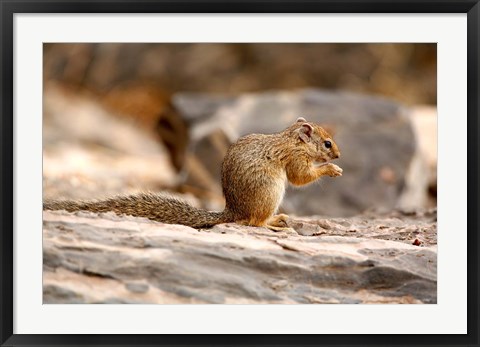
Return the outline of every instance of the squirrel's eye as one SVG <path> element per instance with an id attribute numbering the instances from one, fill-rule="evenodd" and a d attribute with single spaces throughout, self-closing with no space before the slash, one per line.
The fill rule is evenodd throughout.
<path id="1" fill-rule="evenodd" d="M 331 148 L 332 147 L 332 143 L 329 141 L 325 141 L 324 144 L 326 148 Z"/>

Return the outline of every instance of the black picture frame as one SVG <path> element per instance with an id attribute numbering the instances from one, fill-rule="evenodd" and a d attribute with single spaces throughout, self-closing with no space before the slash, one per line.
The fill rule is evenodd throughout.
<path id="1" fill-rule="evenodd" d="M 480 140 L 479 115 L 480 94 L 479 83 L 479 27 L 480 5 L 478 0 L 424 0 L 420 1 L 358 0 L 300 0 L 270 1 L 266 0 L 238 1 L 196 1 L 126 0 L 113 2 L 108 0 L 93 1 L 87 0 L 79 1 L 52 0 L 28 1 L 1 0 L 1 55 L 2 76 L 0 81 L 1 99 L 1 157 L 0 166 L 1 202 L 0 217 L 2 229 L 0 234 L 1 250 L 1 270 L 0 343 L 5 346 L 108 345 L 133 345 L 137 346 L 158 345 L 287 345 L 357 346 L 362 345 L 479 346 L 479 272 L 478 203 L 479 189 L 478 162 Z M 13 333 L 13 235 L 14 231 L 13 218 L 13 184 L 14 180 L 13 163 L 14 159 L 13 136 L 13 16 L 17 13 L 463 13 L 467 13 L 468 73 L 467 83 L 468 91 L 468 140 L 468 308 L 467 313 L 468 333 L 464 335 L 328 335 L 99 335 L 23 335 Z"/>

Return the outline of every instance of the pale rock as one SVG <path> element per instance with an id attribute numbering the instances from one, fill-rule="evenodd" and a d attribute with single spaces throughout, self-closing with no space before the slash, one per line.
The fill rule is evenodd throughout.
<path id="1" fill-rule="evenodd" d="M 164 224 L 130 216 L 118 216 L 111 213 L 97 214 L 86 212 L 44 211 L 43 234 L 43 300 L 44 304 L 87 303 L 214 304 L 371 303 L 437 303 L 437 291 L 436 210 L 427 210 L 407 214 L 400 212 L 380 216 L 369 215 L 346 218 L 292 217 L 288 224 L 297 232 L 276 232 L 263 228 L 246 227 L 232 223 L 218 225 L 210 229 L 196 230 L 185 226 Z M 411 245 L 415 238 L 423 239 L 421 246 Z"/>

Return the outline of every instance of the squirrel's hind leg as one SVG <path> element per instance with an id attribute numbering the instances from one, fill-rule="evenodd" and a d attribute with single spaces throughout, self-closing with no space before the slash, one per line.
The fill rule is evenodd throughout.
<path id="1" fill-rule="evenodd" d="M 288 215 L 283 214 L 279 214 L 271 217 L 266 221 L 261 221 L 256 219 L 244 220 L 236 221 L 237 224 L 255 227 L 262 227 L 267 228 L 273 231 L 285 231 L 289 232 L 296 231 L 292 228 L 287 225 Z"/>
<path id="2" fill-rule="evenodd" d="M 267 224 L 270 226 L 272 226 L 282 228 L 288 228 L 288 224 L 287 223 L 289 216 L 285 214 L 278 214 L 280 215 L 275 215 L 268 220 Z"/>
<path id="3" fill-rule="evenodd" d="M 285 214 L 278 214 L 280 215 L 275 215 L 268 220 L 266 227 L 269 229 L 275 231 L 281 231 L 294 232 L 296 233 L 295 229 L 289 227 L 287 222 L 289 218 L 289 216 Z"/>
<path id="4" fill-rule="evenodd" d="M 289 216 L 285 214 L 278 214 L 280 215 L 275 215 L 270 218 L 265 222 L 261 223 L 262 224 L 257 226 L 262 226 L 276 232 L 281 231 L 291 232 L 295 232 L 296 233 L 294 229 L 288 226 L 288 223 L 287 223 Z"/>

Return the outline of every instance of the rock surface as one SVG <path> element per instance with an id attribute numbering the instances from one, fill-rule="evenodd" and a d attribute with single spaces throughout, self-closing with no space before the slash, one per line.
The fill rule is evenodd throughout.
<path id="1" fill-rule="evenodd" d="M 183 117 L 191 123 L 192 146 L 196 161 L 190 168 L 187 184 L 221 194 L 220 183 L 220 169 L 222 159 L 229 145 L 241 136 L 253 133 L 273 133 L 283 130 L 301 116 L 309 120 L 326 126 L 332 130 L 343 156 L 334 162 L 343 168 L 343 176 L 339 178 L 323 178 L 318 184 L 314 184 L 305 189 L 292 189 L 288 190 L 282 206 L 285 213 L 299 213 L 305 215 L 318 214 L 332 216 L 351 216 L 372 208 L 388 211 L 394 208 L 417 208 L 425 206 L 427 197 L 428 173 L 425 159 L 420 153 L 409 117 L 409 109 L 384 98 L 341 92 L 329 92 L 316 89 L 306 89 L 293 92 L 268 92 L 242 95 L 236 98 L 215 96 L 204 94 L 178 94 L 174 99 L 174 104 Z M 205 178 L 207 172 L 211 179 Z"/>
<path id="2" fill-rule="evenodd" d="M 385 215 L 365 215 L 352 218 L 339 218 L 327 219 L 315 217 L 289 219 L 289 225 L 296 231 L 275 232 L 262 228 L 244 227 L 233 224 L 222 224 L 210 229 L 198 230 L 179 225 L 168 225 L 134 217 L 80 212 L 44 211 L 43 234 L 43 300 L 45 304 L 64 303 L 133 303 L 190 304 L 221 303 L 225 304 L 290 303 L 436 303 L 437 280 L 436 210 L 396 212 Z"/>

